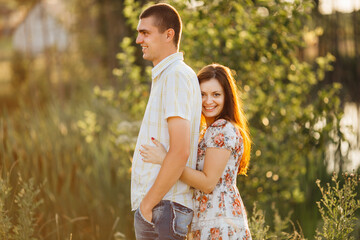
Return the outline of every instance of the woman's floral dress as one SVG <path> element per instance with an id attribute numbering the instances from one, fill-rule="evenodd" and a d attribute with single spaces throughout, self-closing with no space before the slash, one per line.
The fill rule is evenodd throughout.
<path id="1" fill-rule="evenodd" d="M 196 169 L 201 171 L 203 169 L 205 157 L 205 152 L 208 147 L 215 148 L 223 148 L 228 149 L 232 152 L 222 175 L 212 193 L 206 194 L 199 190 L 194 189 L 194 217 L 191 226 L 191 234 L 194 240 L 246 240 L 251 239 L 251 235 L 249 230 L 245 208 L 236 185 L 236 179 L 239 166 L 243 151 L 243 142 L 242 137 L 238 130 L 230 122 L 223 119 L 219 119 L 209 126 L 198 146 L 198 153 Z"/>

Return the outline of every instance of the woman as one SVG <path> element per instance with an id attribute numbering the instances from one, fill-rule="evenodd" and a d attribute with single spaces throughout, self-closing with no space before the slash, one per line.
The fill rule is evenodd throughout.
<path id="1" fill-rule="evenodd" d="M 181 180 L 194 188 L 194 216 L 191 226 L 191 234 L 194 239 L 251 239 L 244 206 L 236 185 L 237 173 L 246 175 L 250 156 L 251 142 L 246 119 L 243 111 L 234 79 L 229 68 L 218 64 L 212 64 L 202 68 L 198 74 L 202 97 L 202 124 L 203 129 L 198 146 L 198 154 L 196 170 L 186 167 L 181 176 Z M 157 140 L 152 139 L 156 147 L 144 145 L 141 154 L 145 162 L 161 164 L 166 154 L 164 147 Z"/>

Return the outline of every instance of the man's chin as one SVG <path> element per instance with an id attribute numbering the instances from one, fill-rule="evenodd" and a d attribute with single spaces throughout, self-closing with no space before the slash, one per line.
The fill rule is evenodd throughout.
<path id="1" fill-rule="evenodd" d="M 143 58 L 144 60 L 148 60 L 151 61 L 151 59 L 147 56 L 149 55 L 143 54 Z"/>

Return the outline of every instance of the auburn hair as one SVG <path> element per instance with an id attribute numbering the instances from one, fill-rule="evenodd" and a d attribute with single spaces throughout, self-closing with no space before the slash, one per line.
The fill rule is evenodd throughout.
<path id="1" fill-rule="evenodd" d="M 164 3 L 159 3 L 149 7 L 142 12 L 139 17 L 139 19 L 151 17 L 154 17 L 155 19 L 154 25 L 158 28 L 159 32 L 163 33 L 164 32 L 168 29 L 173 29 L 175 33 L 174 35 L 174 39 L 173 40 L 176 47 L 179 48 L 180 41 L 182 29 L 182 23 L 181 18 L 179 14 L 175 8 L 168 4 Z"/>
<path id="2" fill-rule="evenodd" d="M 244 150 L 241 159 L 238 171 L 238 174 L 246 175 L 250 159 L 251 144 L 252 144 L 250 136 L 248 124 L 243 109 L 243 105 L 241 100 L 239 96 L 239 92 L 235 82 L 235 80 L 229 68 L 225 66 L 218 64 L 214 63 L 204 67 L 199 71 L 197 75 L 199 83 L 205 82 L 211 79 L 215 79 L 219 82 L 222 87 L 224 91 L 224 106 L 220 114 L 215 119 L 224 119 L 232 122 L 239 131 L 243 139 Z M 204 116 L 202 116 L 202 126 L 206 125 Z"/>

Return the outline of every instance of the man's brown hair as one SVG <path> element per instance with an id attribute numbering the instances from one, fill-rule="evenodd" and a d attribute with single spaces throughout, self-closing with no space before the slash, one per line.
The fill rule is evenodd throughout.
<path id="1" fill-rule="evenodd" d="M 163 33 L 165 31 L 169 29 L 173 29 L 175 33 L 174 38 L 174 43 L 177 48 L 179 48 L 180 38 L 181 38 L 182 24 L 180 16 L 176 10 L 175 8 L 168 4 L 163 3 L 160 3 L 153 5 L 143 11 L 140 15 L 139 19 L 150 17 L 154 17 L 155 19 L 154 25 L 158 28 L 159 32 Z"/>

